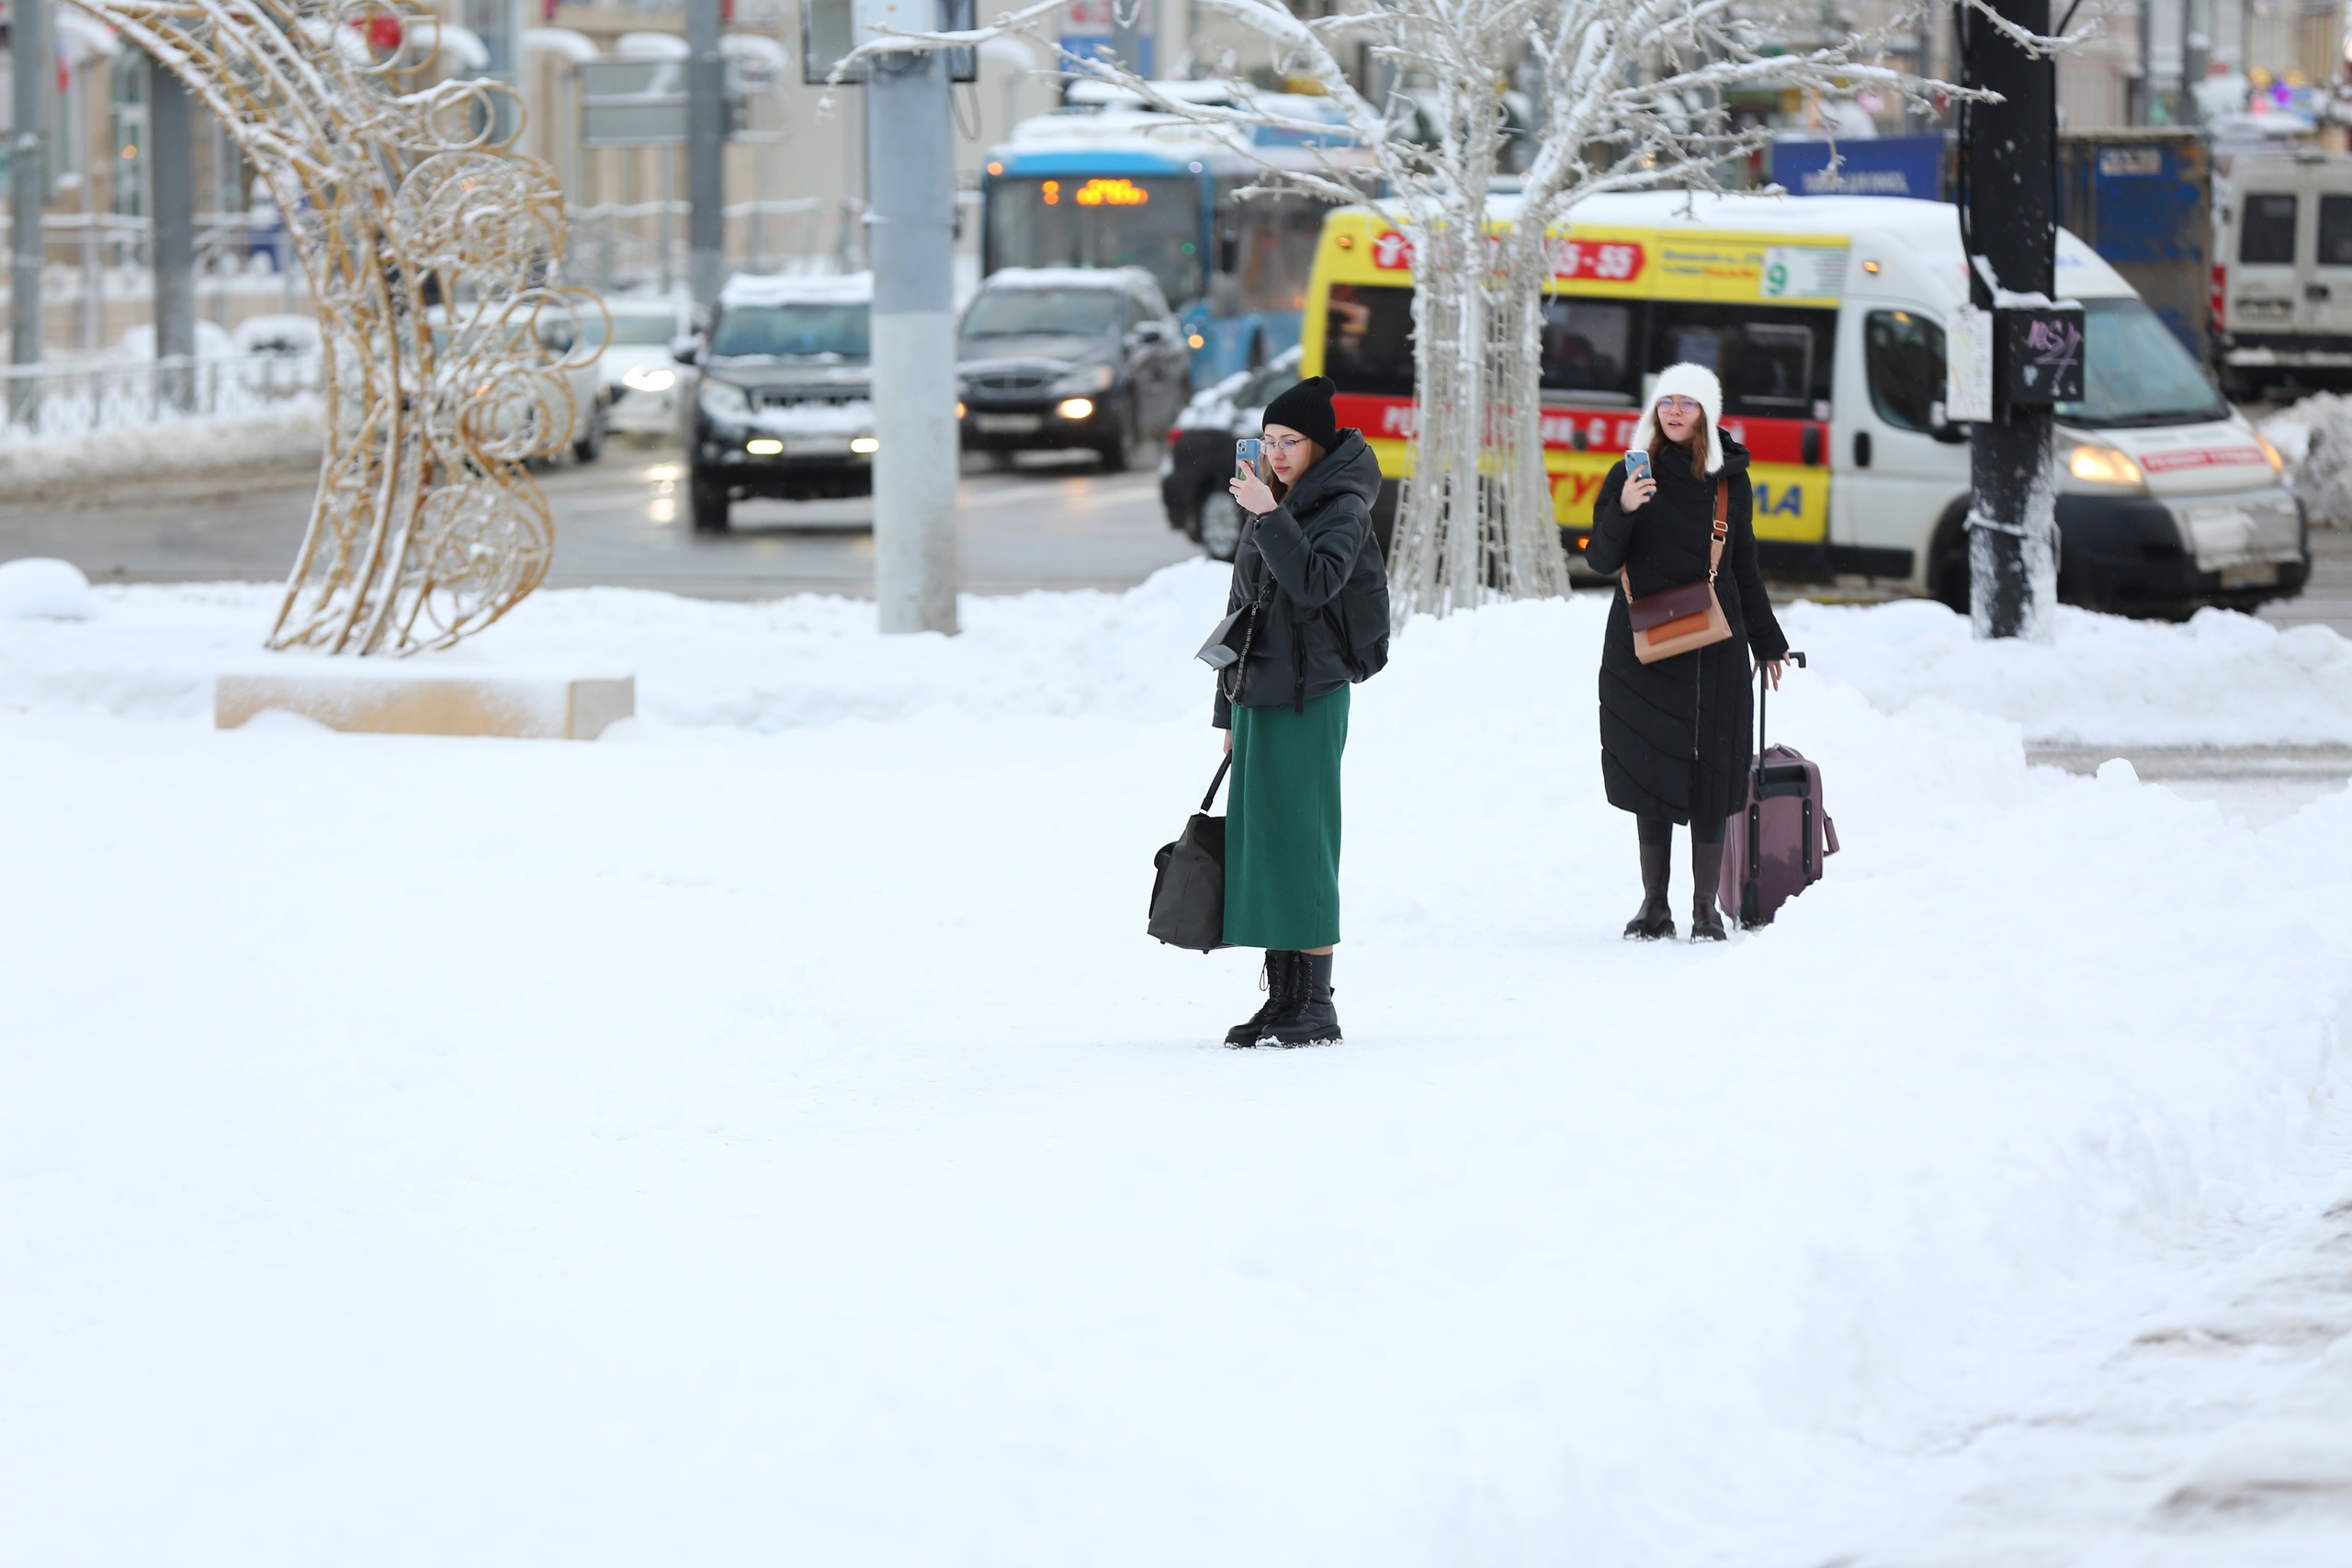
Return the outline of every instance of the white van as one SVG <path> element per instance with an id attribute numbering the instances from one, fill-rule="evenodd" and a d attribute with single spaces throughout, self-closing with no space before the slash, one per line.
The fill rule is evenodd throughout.
<path id="1" fill-rule="evenodd" d="M 1750 448 L 1758 550 L 1768 570 L 1783 577 L 1874 583 L 1967 604 L 1970 451 L 1963 430 L 1942 423 L 1944 318 L 1967 301 L 1967 276 L 1953 206 L 1904 198 L 1720 197 L 1647 193 L 1589 198 L 1558 231 L 1544 332 L 1544 436 L 1556 515 L 1573 550 L 1584 547 L 1600 479 L 1631 438 L 1649 377 L 1677 359 L 1710 363 L 1725 382 L 1725 429 Z M 2056 292 L 2086 307 L 2086 399 L 2060 408 L 2052 474 L 2063 547 L 2059 592 L 2068 602 L 2136 615 L 2177 615 L 2208 603 L 2246 607 L 2301 590 L 2309 570 L 2303 518 L 2273 451 L 2219 396 L 2202 368 L 2114 270 L 2071 234 L 2060 234 Z M 1306 307 L 1303 370 L 1334 378 L 1341 423 L 1363 429 L 1391 479 L 1401 473 L 1411 421 L 1411 251 L 1382 219 L 1358 207 L 1328 219 Z M 1515 217 L 1507 197 L 1491 209 L 1498 228 Z"/>
<path id="2" fill-rule="evenodd" d="M 2240 156 L 2234 160 L 2216 209 L 2212 315 L 2218 362 L 2230 395 L 2249 400 L 2289 383 L 2315 389 L 2352 385 L 2352 156 L 2314 152 Z"/>

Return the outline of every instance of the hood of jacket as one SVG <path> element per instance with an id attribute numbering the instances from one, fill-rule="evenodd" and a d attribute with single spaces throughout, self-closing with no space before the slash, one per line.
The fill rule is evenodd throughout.
<path id="1" fill-rule="evenodd" d="M 1659 374 L 1631 444 L 1633 447 L 1646 449 L 1658 434 L 1655 405 L 1668 396 L 1688 397 L 1701 403 L 1711 444 L 1707 474 L 1715 476 L 1724 467 L 1723 448 L 1727 439 L 1721 432 L 1723 396 L 1720 381 L 1713 372 L 1696 363 L 1680 361 Z"/>
<path id="2" fill-rule="evenodd" d="M 1283 499 L 1295 517 L 1303 517 L 1334 496 L 1354 493 L 1369 508 L 1377 496 L 1381 481 L 1377 457 L 1357 429 L 1340 430 L 1338 444 L 1301 479 Z"/>

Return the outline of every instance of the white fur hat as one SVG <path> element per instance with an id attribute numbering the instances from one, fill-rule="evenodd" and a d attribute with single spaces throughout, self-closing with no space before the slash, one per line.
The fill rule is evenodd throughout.
<path id="1" fill-rule="evenodd" d="M 1723 446 L 1719 434 L 1723 400 L 1720 381 L 1713 371 L 1693 362 L 1680 362 L 1668 367 L 1659 375 L 1631 444 L 1633 447 L 1646 449 L 1657 434 L 1656 403 L 1668 396 L 1688 397 L 1698 401 L 1703 410 L 1708 435 L 1707 473 L 1718 473 L 1723 464 Z"/>

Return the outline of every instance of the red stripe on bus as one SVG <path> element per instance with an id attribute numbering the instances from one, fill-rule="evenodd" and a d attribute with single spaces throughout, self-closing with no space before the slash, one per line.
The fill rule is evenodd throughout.
<path id="1" fill-rule="evenodd" d="M 1623 451 L 1632 440 L 1640 417 L 1636 412 L 1546 409 L 1541 431 L 1547 450 Z M 1817 431 L 1817 452 L 1826 453 L 1829 434 L 1825 423 L 1805 420 L 1736 416 L 1724 421 L 1724 430 L 1747 448 L 1754 462 L 1790 465 L 1803 465 L 1805 431 Z M 1340 392 L 1332 399 L 1337 421 L 1341 427 L 1355 427 L 1370 438 L 1406 439 L 1413 434 L 1413 406 L 1410 399 Z"/>

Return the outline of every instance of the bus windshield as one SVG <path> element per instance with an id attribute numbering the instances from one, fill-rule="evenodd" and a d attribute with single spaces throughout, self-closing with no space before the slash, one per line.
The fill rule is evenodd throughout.
<path id="1" fill-rule="evenodd" d="M 773 306 L 736 306 L 722 310 L 710 351 L 714 356 L 834 357 L 843 359 L 865 359 L 869 355 L 869 307 L 864 304 L 812 302 Z"/>
<path id="2" fill-rule="evenodd" d="M 2138 299 L 2095 299 L 2085 301 L 2085 400 L 2055 405 L 2058 419 L 2089 427 L 2190 423 L 2226 419 L 2230 412 L 2201 368 L 2153 310 Z"/>
<path id="3" fill-rule="evenodd" d="M 1057 177 L 1001 177 L 990 182 L 987 218 L 988 268 L 1066 266 L 1105 267 L 1137 265 L 1150 270 L 1171 305 L 1179 309 L 1204 294 L 1202 194 L 1199 179 L 1189 176 L 1069 176 Z"/>

